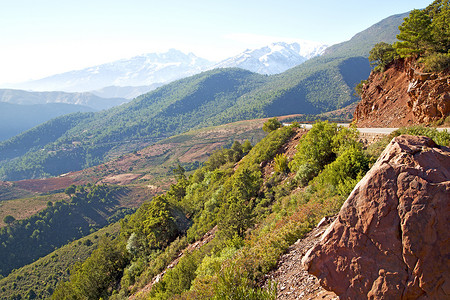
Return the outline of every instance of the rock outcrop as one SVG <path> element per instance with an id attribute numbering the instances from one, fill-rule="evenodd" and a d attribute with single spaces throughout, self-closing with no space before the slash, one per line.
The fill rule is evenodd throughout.
<path id="1" fill-rule="evenodd" d="M 354 122 L 360 127 L 394 127 L 409 126 L 417 124 L 426 124 L 446 117 L 450 115 L 450 75 L 448 71 L 437 74 L 427 73 L 423 73 L 420 69 L 416 67 L 415 61 L 411 59 L 402 59 L 394 61 L 384 72 L 372 72 L 362 91 L 361 99 L 356 108 L 354 114 Z"/>
<path id="2" fill-rule="evenodd" d="M 317 245 L 310 249 L 302 261 L 308 271 L 318 277 L 322 286 L 336 293 L 342 299 L 450 299 L 450 148 L 437 146 L 430 138 L 403 135 L 393 139 L 372 168 L 358 184 L 344 204 L 337 218 L 325 232 Z"/>

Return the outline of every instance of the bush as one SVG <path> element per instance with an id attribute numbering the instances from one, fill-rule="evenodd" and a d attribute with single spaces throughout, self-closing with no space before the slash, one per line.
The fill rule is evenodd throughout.
<path id="1" fill-rule="evenodd" d="M 334 160 L 334 155 L 332 151 L 332 138 L 336 131 L 336 124 L 331 124 L 326 121 L 324 122 L 316 122 L 308 133 L 302 138 L 297 146 L 296 145 L 297 151 L 289 167 L 292 170 L 298 171 L 299 166 L 307 162 L 320 168 Z"/>
<path id="2" fill-rule="evenodd" d="M 214 287 L 215 295 L 213 299 L 246 299 L 253 300 L 276 299 L 277 290 L 275 285 L 270 285 L 268 289 L 264 290 L 259 288 L 253 288 L 250 280 L 248 279 L 246 273 L 237 275 L 234 269 L 236 267 L 231 264 L 225 267 L 218 275 L 218 280 L 215 282 Z"/>
<path id="3" fill-rule="evenodd" d="M 298 167 L 298 169 L 294 179 L 295 179 L 298 184 L 303 187 L 307 185 L 309 181 L 313 179 L 318 173 L 319 171 L 316 167 L 316 166 L 310 163 L 306 162 Z"/>
<path id="4" fill-rule="evenodd" d="M 5 224 L 9 224 L 13 223 L 16 219 L 12 216 L 10 215 L 8 215 L 4 217 L 3 221 Z"/>
<path id="5" fill-rule="evenodd" d="M 370 160 L 359 148 L 353 147 L 346 150 L 332 163 L 326 166 L 324 171 L 314 180 L 322 185 L 325 185 L 329 184 L 333 186 L 340 195 L 346 196 L 351 192 L 354 187 L 369 169 Z"/>
<path id="6" fill-rule="evenodd" d="M 284 154 L 277 154 L 274 159 L 274 163 L 275 163 L 274 167 L 275 171 L 282 173 L 287 173 L 289 170 L 288 163 L 288 159 L 286 155 Z"/>
<path id="7" fill-rule="evenodd" d="M 450 68 L 450 54 L 438 53 L 434 53 L 430 55 L 423 58 L 421 62 L 422 62 L 424 66 L 423 70 L 426 72 L 440 72 L 445 70 L 446 69 Z"/>
<path id="8" fill-rule="evenodd" d="M 263 124 L 263 128 L 262 128 L 265 132 L 269 132 L 268 133 L 277 129 L 281 127 L 282 127 L 282 125 L 278 120 L 277 118 L 272 118 Z"/>
<path id="9" fill-rule="evenodd" d="M 439 145 L 448 146 L 450 146 L 450 133 L 446 130 L 442 131 L 438 131 L 437 129 L 427 127 L 419 126 L 413 126 L 411 127 L 401 128 L 391 133 L 391 139 L 395 136 L 400 136 L 398 135 L 406 134 L 418 136 L 425 136 L 430 137 L 433 141 Z"/>
<path id="10" fill-rule="evenodd" d="M 354 95 L 360 97 L 362 96 L 362 93 L 364 85 L 368 83 L 368 80 L 362 80 L 361 82 L 356 85 L 354 89 L 355 91 Z"/>
<path id="11" fill-rule="evenodd" d="M 371 66 L 375 66 L 375 71 L 379 70 L 383 72 L 388 64 L 393 61 L 396 57 L 397 55 L 395 50 L 393 46 L 384 42 L 380 42 L 375 45 L 369 53 L 369 61 Z"/>

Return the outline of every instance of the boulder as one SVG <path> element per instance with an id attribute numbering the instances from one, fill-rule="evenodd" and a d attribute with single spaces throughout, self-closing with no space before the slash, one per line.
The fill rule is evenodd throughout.
<path id="1" fill-rule="evenodd" d="M 308 271 L 318 277 L 322 286 L 333 291 L 342 299 L 450 299 L 450 148 L 438 146 L 429 138 L 403 135 L 393 139 L 369 172 L 357 185 L 344 204 L 337 218 L 324 233 L 319 243 L 307 252 L 302 261 Z"/>

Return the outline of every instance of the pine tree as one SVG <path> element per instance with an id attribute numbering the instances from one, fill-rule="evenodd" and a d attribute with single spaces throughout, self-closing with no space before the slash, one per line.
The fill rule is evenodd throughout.
<path id="1" fill-rule="evenodd" d="M 399 55 L 402 57 L 407 57 L 413 55 L 419 55 L 423 53 L 431 48 L 431 19 L 425 11 L 421 10 L 412 10 L 408 17 L 404 19 L 404 23 L 399 27 L 401 33 L 396 36 L 400 41 L 394 44 L 394 47 Z"/>

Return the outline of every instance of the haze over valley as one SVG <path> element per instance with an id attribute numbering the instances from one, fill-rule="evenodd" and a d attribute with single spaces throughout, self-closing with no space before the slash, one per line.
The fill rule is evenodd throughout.
<path id="1" fill-rule="evenodd" d="M 18 0 L 0 10 L 0 204 L 0 299 L 101 299 L 105 300 L 216 299 L 444 299 L 448 298 L 449 258 L 448 192 L 450 188 L 450 23 L 450 0 L 360 1 L 205 1 L 134 1 L 125 3 L 105 0 L 68 2 Z"/>

